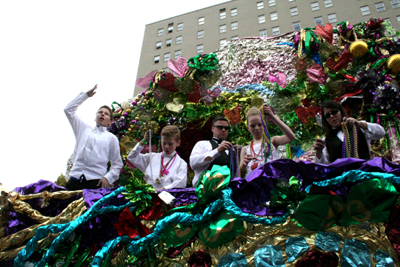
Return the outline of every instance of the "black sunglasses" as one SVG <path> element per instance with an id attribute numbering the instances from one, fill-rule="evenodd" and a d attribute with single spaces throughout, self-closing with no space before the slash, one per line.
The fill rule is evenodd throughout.
<path id="1" fill-rule="evenodd" d="M 225 129 L 227 131 L 231 130 L 230 129 L 230 127 L 228 126 L 223 126 L 217 125 L 219 126 L 213 126 L 219 129 L 220 130 Z"/>
<path id="2" fill-rule="evenodd" d="M 339 113 L 339 110 L 337 109 L 335 109 L 333 110 L 331 112 L 327 112 L 325 115 L 325 118 L 328 119 L 332 116 L 333 116 Z"/>

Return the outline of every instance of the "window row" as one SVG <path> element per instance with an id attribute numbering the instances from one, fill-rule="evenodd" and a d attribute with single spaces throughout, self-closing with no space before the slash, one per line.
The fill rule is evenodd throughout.
<path id="1" fill-rule="evenodd" d="M 275 21 L 278 20 L 278 16 L 277 12 L 274 12 L 270 13 L 270 19 L 271 21 Z M 332 23 L 337 22 L 336 16 L 335 14 L 331 14 L 329 15 L 328 16 L 329 22 Z M 258 16 L 258 23 L 261 24 L 266 22 L 266 18 L 264 14 Z M 297 7 L 292 7 L 291 9 L 290 7 L 291 16 L 295 16 L 298 15 L 298 11 Z"/>
<path id="2" fill-rule="evenodd" d="M 166 61 L 170 60 L 171 54 L 170 52 L 164 54 L 164 62 L 168 62 Z M 199 54 L 203 53 L 203 45 L 201 44 L 202 45 L 197 45 L 197 54 Z M 176 50 L 174 54 L 175 59 L 179 58 L 181 55 L 181 50 Z M 154 57 L 154 63 L 156 64 L 160 62 L 160 55 L 158 55 Z"/>
<path id="3" fill-rule="evenodd" d="M 232 22 L 231 25 L 231 30 L 233 31 L 238 29 L 238 22 Z M 220 33 L 225 33 L 227 29 L 226 24 L 222 25 L 220 25 L 219 30 L 220 28 Z"/>
<path id="4" fill-rule="evenodd" d="M 377 2 L 376 4 L 375 2 L 375 7 L 377 11 L 377 12 L 381 12 L 386 11 L 386 8 L 383 2 Z M 372 14 L 371 13 L 368 5 L 366 6 L 364 6 L 360 7 L 362 15 L 364 16 Z M 399 8 L 400 6 L 400 0 L 390 0 L 393 9 L 394 8 Z"/>
<path id="5" fill-rule="evenodd" d="M 318 2 L 313 2 L 312 4 L 311 2 L 311 7 L 312 11 L 319 10 L 319 6 Z M 324 0 L 324 2 L 325 8 L 332 7 L 333 5 L 332 0 Z M 264 2 L 262 1 L 260 1 L 256 3 L 256 6 L 258 10 L 264 9 Z M 268 3 L 269 6 L 271 7 L 276 5 L 276 0 L 269 0 Z M 289 0 L 289 2 L 293 2 L 296 0 Z"/>
<path id="6" fill-rule="evenodd" d="M 168 26 L 167 31 L 168 33 L 172 33 L 174 29 L 174 23 L 169 23 Z M 159 30 L 158 28 L 157 36 L 162 36 L 164 33 L 164 28 L 160 28 Z M 177 27 L 177 31 L 182 31 L 183 29 L 183 23 L 178 23 Z"/>
<path id="7" fill-rule="evenodd" d="M 176 39 L 175 44 L 178 45 L 182 43 L 182 36 L 180 36 L 176 37 Z M 162 43 L 162 41 L 158 41 L 160 42 L 156 42 L 156 49 L 161 49 Z M 167 39 L 166 42 L 166 46 L 168 47 L 172 45 L 172 39 Z M 203 30 L 203 34 L 204 36 L 204 32 Z"/>
<path id="8" fill-rule="evenodd" d="M 374 4 L 378 12 L 382 12 L 386 10 L 386 8 L 383 2 L 378 2 Z M 371 13 L 368 5 L 360 7 L 362 15 L 370 15 Z M 400 0 L 390 0 L 392 8 L 400 8 Z M 311 3 L 311 10 L 316 11 L 320 9 L 318 1 Z M 291 16 L 295 16 L 299 14 L 297 7 L 291 7 L 290 12 Z M 332 0 L 324 0 L 325 9 L 326 8 L 334 6 Z M 278 15 L 277 12 L 271 12 L 270 17 L 271 21 L 274 21 L 278 19 Z M 220 19 L 226 19 L 226 8 L 220 10 Z M 172 33 L 174 29 L 174 23 L 168 24 L 167 33 Z M 266 23 L 265 15 L 259 15 L 258 18 L 259 23 Z M 231 16 L 237 16 L 238 13 L 237 8 L 232 8 L 230 11 Z M 198 25 L 205 25 L 205 17 L 199 17 L 198 20 Z M 265 2 L 261 1 L 257 3 L 257 9 L 264 9 L 264 3 Z M 177 31 L 183 31 L 183 23 L 177 23 Z M 269 0 L 268 3 L 269 6 L 276 6 L 276 0 Z M 164 28 L 160 28 L 158 31 L 158 36 L 162 36 L 164 33 Z M 237 29 L 237 22 L 233 22 L 231 27 L 233 31 Z M 293 2 L 296 0 L 289 0 L 289 2 Z M 221 32 L 221 28 L 220 30 L 221 33 L 227 30 Z"/>

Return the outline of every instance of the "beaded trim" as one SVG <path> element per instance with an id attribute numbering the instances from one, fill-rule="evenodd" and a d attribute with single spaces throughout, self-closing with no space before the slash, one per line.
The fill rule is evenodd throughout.
<path id="1" fill-rule="evenodd" d="M 342 144 L 342 157 L 344 158 L 348 158 L 350 157 L 355 158 L 359 158 L 358 147 L 358 137 L 357 126 L 354 124 L 352 128 L 348 128 L 345 122 L 341 122 L 342 128 L 342 130 L 344 134 L 344 140 Z"/>

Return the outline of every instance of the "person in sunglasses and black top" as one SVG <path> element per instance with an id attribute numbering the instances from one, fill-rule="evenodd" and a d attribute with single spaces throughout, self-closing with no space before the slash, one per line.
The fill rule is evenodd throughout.
<path id="1" fill-rule="evenodd" d="M 315 157 L 315 162 L 318 163 L 328 164 L 335 161 L 336 159 L 346 157 L 345 148 L 346 150 L 346 145 L 351 146 L 351 150 L 356 152 L 359 158 L 367 160 L 370 159 L 370 144 L 371 140 L 378 140 L 385 136 L 385 130 L 379 124 L 358 120 L 349 116 L 342 106 L 337 102 L 331 100 L 321 103 L 322 125 L 326 132 L 326 138 L 321 139 L 317 138 L 314 147 L 316 152 Z M 342 121 L 350 132 L 355 124 L 358 133 L 355 136 L 352 132 L 347 145 L 346 144 L 344 131 L 342 129 Z"/>
<path id="2" fill-rule="evenodd" d="M 226 141 L 230 128 L 229 122 L 225 117 L 218 116 L 213 119 L 212 128 L 213 136 L 211 140 L 206 140 L 197 142 L 192 151 L 190 157 L 190 167 L 194 170 L 195 174 L 192 184 L 196 187 L 197 182 L 204 171 L 212 169 L 213 165 L 226 166 L 230 167 L 230 149 L 232 146 L 231 142 Z"/>

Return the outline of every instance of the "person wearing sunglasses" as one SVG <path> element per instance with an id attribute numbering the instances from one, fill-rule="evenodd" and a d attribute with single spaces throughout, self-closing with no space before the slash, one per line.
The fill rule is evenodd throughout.
<path id="1" fill-rule="evenodd" d="M 203 172 L 207 170 L 211 170 L 214 165 L 225 166 L 223 165 L 230 167 L 230 149 L 233 145 L 229 142 L 226 139 L 230 130 L 230 126 L 229 121 L 225 118 L 221 116 L 218 116 L 213 119 L 211 131 L 213 132 L 213 136 L 211 140 L 205 140 L 197 142 L 193 148 L 190 157 L 190 166 L 194 171 L 195 175 L 192 182 L 193 186 L 196 187 L 197 182 Z"/>
<path id="2" fill-rule="evenodd" d="M 273 136 L 270 140 L 271 145 L 269 147 L 270 151 L 268 151 L 268 147 L 266 141 L 263 137 L 264 130 L 262 125 L 260 109 L 254 107 L 250 108 L 246 115 L 247 123 L 247 127 L 253 138 L 250 145 L 245 146 L 241 152 L 240 169 L 240 176 L 243 178 L 250 174 L 255 169 L 265 163 L 280 158 L 276 147 L 289 143 L 295 139 L 295 135 L 291 129 L 282 121 L 276 116 L 268 104 L 265 104 L 261 107 L 264 113 L 271 121 L 277 125 L 284 135 L 280 136 Z M 265 153 L 267 157 L 265 160 Z"/>
<path id="3" fill-rule="evenodd" d="M 368 160 L 370 157 L 370 144 L 371 140 L 378 140 L 385 136 L 385 130 L 378 124 L 374 123 L 370 123 L 350 117 L 341 105 L 337 101 L 329 100 L 321 103 L 322 125 L 326 133 L 326 137 L 322 139 L 317 138 L 314 145 L 315 152 L 315 162 L 318 163 L 328 164 L 335 161 L 337 159 L 343 157 L 343 144 L 345 137 L 344 133 L 342 130 L 342 121 L 350 130 L 355 124 L 357 131 L 357 143 L 355 146 L 358 151 L 359 158 Z"/>

